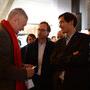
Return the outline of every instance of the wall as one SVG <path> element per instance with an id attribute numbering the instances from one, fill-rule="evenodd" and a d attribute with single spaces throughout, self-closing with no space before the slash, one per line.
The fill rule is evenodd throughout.
<path id="1" fill-rule="evenodd" d="M 88 27 L 88 0 L 80 0 L 80 11 L 82 14 L 82 30 L 86 30 Z"/>
<path id="2" fill-rule="evenodd" d="M 0 20 L 6 17 L 7 14 L 10 8 L 11 7 L 11 9 L 15 7 L 20 7 L 24 8 L 27 13 L 29 17 L 29 19 L 28 23 L 31 24 L 38 24 L 40 21 L 45 20 L 49 22 L 53 29 L 53 30 L 58 29 L 60 28 L 56 28 L 59 26 L 56 25 L 58 22 L 57 18 L 59 14 L 60 14 L 66 11 L 71 11 L 71 0 L 4 0 L 0 0 L 0 9 L 1 7 L 0 14 Z M 80 0 L 80 11 L 82 14 L 82 30 L 84 30 L 88 28 L 90 28 L 90 17 L 89 19 L 90 13 L 90 0 Z M 12 2 L 14 1 L 14 3 Z M 12 8 L 11 6 L 12 5 Z"/>
<path id="3" fill-rule="evenodd" d="M 52 35 L 56 35 L 58 33 L 56 32 L 60 30 L 58 26 L 58 16 L 63 13 L 66 12 L 71 12 L 71 0 L 14 0 L 14 2 L 11 7 L 10 10 L 16 7 L 20 7 L 24 9 L 28 15 L 29 17 L 28 24 L 25 28 L 25 31 L 20 33 L 35 33 L 36 36 L 37 34 L 37 25 L 42 21 L 46 21 L 51 25 L 52 31 L 49 36 L 50 38 Z M 90 17 L 89 19 L 90 13 L 90 0 L 80 0 L 80 11 L 82 14 L 82 30 L 86 31 L 85 30 L 85 29 L 90 28 Z M 4 1 L 9 1 L 7 0 L 1 0 Z"/>
<path id="4" fill-rule="evenodd" d="M 71 11 L 71 0 L 15 0 L 11 8 L 11 9 L 17 7 L 21 7 L 25 10 L 29 17 L 28 24 L 34 25 L 38 25 L 41 21 L 46 21 L 51 25 L 52 31 L 50 34 L 51 35 L 49 36 L 56 35 L 58 30 L 59 30 L 58 23 L 58 16 L 62 13 L 67 11 Z"/>
<path id="5" fill-rule="evenodd" d="M 88 15 L 87 16 L 88 20 L 87 21 L 87 26 L 90 30 L 90 0 L 88 0 L 87 5 L 88 6 L 87 11 Z"/>
<path id="6" fill-rule="evenodd" d="M 6 18 L 8 12 L 14 0 L 0 0 L 0 20 L 3 20 L 1 19 Z"/>

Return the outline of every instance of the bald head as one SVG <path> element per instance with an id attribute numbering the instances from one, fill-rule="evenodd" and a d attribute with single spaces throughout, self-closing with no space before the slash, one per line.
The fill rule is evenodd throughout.
<path id="1" fill-rule="evenodd" d="M 27 23 L 28 17 L 24 10 L 21 8 L 16 8 L 12 10 L 11 11 L 8 16 L 8 19 L 7 19 L 10 24 L 14 30 L 17 35 L 19 32 L 19 31 L 24 30 L 24 27 Z"/>
<path id="2" fill-rule="evenodd" d="M 28 17 L 25 11 L 21 8 L 16 8 L 12 10 L 11 11 L 8 16 L 8 20 L 9 19 L 13 18 L 16 14 L 21 15 L 23 15 L 27 20 L 28 18 Z"/>

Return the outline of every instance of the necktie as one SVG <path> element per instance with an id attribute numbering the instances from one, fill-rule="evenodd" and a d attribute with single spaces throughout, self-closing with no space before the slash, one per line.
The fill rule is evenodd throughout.
<path id="1" fill-rule="evenodd" d="M 66 46 L 68 43 L 70 38 L 69 37 L 65 37 L 66 42 Z"/>

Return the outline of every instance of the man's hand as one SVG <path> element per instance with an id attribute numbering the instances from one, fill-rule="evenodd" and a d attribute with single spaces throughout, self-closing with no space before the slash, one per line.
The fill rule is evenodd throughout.
<path id="1" fill-rule="evenodd" d="M 29 78 L 33 76 L 34 74 L 34 69 L 32 69 L 33 65 L 29 64 L 28 64 L 26 65 L 25 65 L 27 72 L 27 77 Z"/>

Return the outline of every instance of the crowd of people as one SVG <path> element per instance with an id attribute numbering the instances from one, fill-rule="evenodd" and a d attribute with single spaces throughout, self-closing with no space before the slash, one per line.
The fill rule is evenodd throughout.
<path id="1" fill-rule="evenodd" d="M 0 90 L 88 90 L 89 85 L 88 80 L 90 80 L 88 76 L 89 75 L 90 75 L 89 55 L 90 55 L 89 50 L 89 41 L 90 36 L 86 34 L 78 32 L 75 27 L 76 27 L 77 23 L 77 18 L 74 14 L 70 12 L 66 12 L 60 15 L 59 15 L 58 19 L 59 23 L 59 26 L 61 30 L 57 32 L 57 37 L 53 36 L 51 39 L 48 37 L 50 32 L 51 32 L 51 28 L 48 22 L 44 21 L 40 22 L 38 26 L 38 34 L 37 38 L 34 34 L 29 34 L 26 41 L 27 41 L 27 45 L 21 48 L 20 47 L 18 42 L 17 35 L 19 31 L 24 30 L 24 26 L 27 24 L 28 18 L 28 17 L 25 11 L 21 8 L 16 8 L 10 11 L 7 20 L 3 19 L 0 23 Z M 25 82 L 28 81 L 27 83 Z"/>

